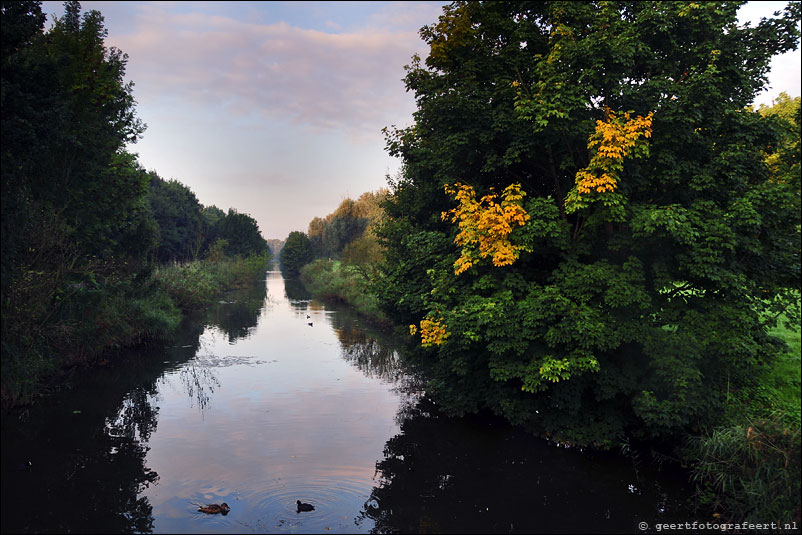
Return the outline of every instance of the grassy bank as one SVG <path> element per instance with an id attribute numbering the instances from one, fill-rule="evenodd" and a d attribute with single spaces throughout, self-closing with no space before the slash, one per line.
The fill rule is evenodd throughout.
<path id="1" fill-rule="evenodd" d="M 770 333 L 786 343 L 790 349 L 775 362 L 761 368 L 756 387 L 732 393 L 727 402 L 727 413 L 723 415 L 722 425 L 689 440 L 687 454 L 697 486 L 697 497 L 700 507 L 717 514 L 726 521 L 775 522 L 781 525 L 802 520 L 800 485 L 801 456 L 800 445 L 800 374 L 800 329 L 798 325 L 789 328 L 781 323 Z"/>
<path id="2" fill-rule="evenodd" d="M 357 267 L 343 264 L 341 261 L 318 259 L 304 266 L 300 272 L 300 280 L 311 294 L 317 298 L 330 301 L 345 303 L 354 309 L 361 316 L 378 324 L 389 324 L 389 320 L 379 308 L 378 301 L 372 291 L 371 284 L 367 275 Z"/>
<path id="3" fill-rule="evenodd" d="M 798 325 L 788 325 L 783 318 L 769 333 L 784 342 L 790 349 L 774 361 L 759 368 L 757 380 L 754 387 L 730 392 L 718 426 L 700 432 L 688 440 L 682 456 L 692 472 L 697 491 L 696 499 L 699 516 L 730 522 L 748 521 L 753 523 L 776 522 L 780 525 L 800 520 L 800 378 L 800 329 Z M 390 323 L 379 309 L 373 288 L 365 272 L 337 261 L 317 260 L 301 268 L 300 279 L 311 294 L 318 298 L 346 303 L 362 316 Z"/>
<path id="4" fill-rule="evenodd" d="M 36 317 L 43 317 L 45 321 L 8 323 L 14 334 L 3 339 L 2 378 L 2 406 L 6 407 L 30 402 L 51 388 L 56 388 L 66 380 L 65 372 L 76 367 L 88 366 L 111 359 L 115 350 L 166 339 L 174 332 L 186 313 L 205 305 L 222 292 L 249 284 L 261 279 L 270 265 L 267 255 L 244 258 L 220 258 L 215 262 L 201 261 L 157 267 L 150 272 L 125 280 L 113 279 L 81 281 L 70 286 L 69 291 L 57 296 L 49 312 L 36 311 Z"/>
<path id="5" fill-rule="evenodd" d="M 244 258 L 223 258 L 215 262 L 199 261 L 182 264 L 176 264 L 157 268 L 153 275 L 153 285 L 160 290 L 166 292 L 178 308 L 184 311 L 190 311 L 206 305 L 214 297 L 227 290 L 243 287 L 263 278 L 269 263 L 267 256 L 254 256 Z"/>

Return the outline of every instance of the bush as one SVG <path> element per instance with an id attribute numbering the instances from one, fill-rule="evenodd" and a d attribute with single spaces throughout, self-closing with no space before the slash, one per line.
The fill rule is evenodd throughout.
<path id="1" fill-rule="evenodd" d="M 269 256 L 265 253 L 258 255 L 252 255 L 244 258 L 240 257 L 230 258 L 222 257 L 217 262 L 199 261 L 183 264 L 175 264 L 157 269 L 153 276 L 156 286 L 166 291 L 180 309 L 185 310 L 197 309 L 209 303 L 215 296 L 224 291 L 249 284 L 263 277 L 269 266 Z"/>
<path id="2" fill-rule="evenodd" d="M 747 424 L 716 428 L 710 435 L 693 438 L 688 444 L 694 461 L 693 478 L 697 483 L 697 491 L 700 504 L 724 512 L 726 520 L 762 523 L 773 521 L 781 525 L 800 518 L 800 428 L 790 428 L 773 419 L 760 419 Z"/>
<path id="3" fill-rule="evenodd" d="M 362 272 L 353 266 L 347 266 L 338 261 L 319 259 L 306 265 L 301 269 L 300 276 L 301 281 L 310 293 L 318 298 L 342 302 L 354 308 L 357 313 L 379 323 L 385 323 L 389 320 L 379 308 L 376 296 L 371 292 L 368 281 Z"/>

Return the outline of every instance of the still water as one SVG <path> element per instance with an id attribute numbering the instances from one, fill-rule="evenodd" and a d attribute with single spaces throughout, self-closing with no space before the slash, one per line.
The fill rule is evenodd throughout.
<path id="1" fill-rule="evenodd" d="M 659 470 L 634 456 L 589 453 L 558 447 L 526 435 L 490 417 L 450 418 L 439 413 L 422 388 L 423 381 L 404 364 L 389 335 L 374 330 L 347 311 L 312 301 L 294 281 L 284 280 L 279 272 L 269 272 L 264 286 L 231 293 L 187 324 L 170 347 L 139 351 L 114 365 L 86 374 L 73 390 L 60 392 L 24 412 L 4 416 L 2 426 L 2 532 L 305 533 L 511 533 L 642 532 L 637 524 L 689 519 L 682 505 L 689 492 L 682 475 Z M 226 516 L 199 513 L 198 506 L 226 502 L 232 510 Z M 313 504 L 315 511 L 297 513 L 296 500 Z"/>

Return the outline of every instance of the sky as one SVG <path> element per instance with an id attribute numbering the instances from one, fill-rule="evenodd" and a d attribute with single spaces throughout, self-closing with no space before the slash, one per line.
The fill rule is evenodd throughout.
<path id="1" fill-rule="evenodd" d="M 82 2 L 83 11 L 95 9 L 102 13 L 109 33 L 105 45 L 117 47 L 129 56 L 126 79 L 134 82 L 137 116 L 148 125 L 142 139 L 130 149 L 138 154 L 141 165 L 167 179 L 176 179 L 190 188 L 204 206 L 215 205 L 224 210 L 234 208 L 255 218 L 265 238 L 285 239 L 290 231 L 306 231 L 310 220 L 332 213 L 342 200 L 387 186 L 386 175 L 395 176 L 401 162 L 387 154 L 382 127 L 411 125 L 415 97 L 404 89 L 404 68 L 416 53 L 425 58 L 429 51 L 417 32 L 423 25 L 435 23 L 446 2 L 184 2 Z M 768 104 L 783 90 L 793 96 L 800 96 L 800 50 L 773 59 L 769 88 L 755 102 Z M 739 11 L 741 22 L 755 22 L 783 8 L 786 2 L 750 2 Z M 42 8 L 51 15 L 62 16 L 63 3 L 45 1 Z"/>

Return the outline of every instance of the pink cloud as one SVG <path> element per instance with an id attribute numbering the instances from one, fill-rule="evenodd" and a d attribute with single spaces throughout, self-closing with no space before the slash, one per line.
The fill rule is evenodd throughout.
<path id="1" fill-rule="evenodd" d="M 135 96 L 140 103 L 154 103 L 175 99 L 206 108 L 219 107 L 234 115 L 286 118 L 314 129 L 335 129 L 358 139 L 361 132 L 374 137 L 383 126 L 408 122 L 414 107 L 412 96 L 406 93 L 402 81 L 404 65 L 409 63 L 412 54 L 425 50 L 416 30 L 402 28 L 380 31 L 374 23 L 368 29 L 346 33 L 329 33 L 295 27 L 285 23 L 255 24 L 221 16 L 198 13 L 175 14 L 161 4 L 141 5 L 128 34 L 109 37 L 109 43 L 130 55 L 128 75 L 136 83 Z M 400 13 L 392 20 L 405 21 Z M 391 11 L 384 18 L 394 18 Z"/>

